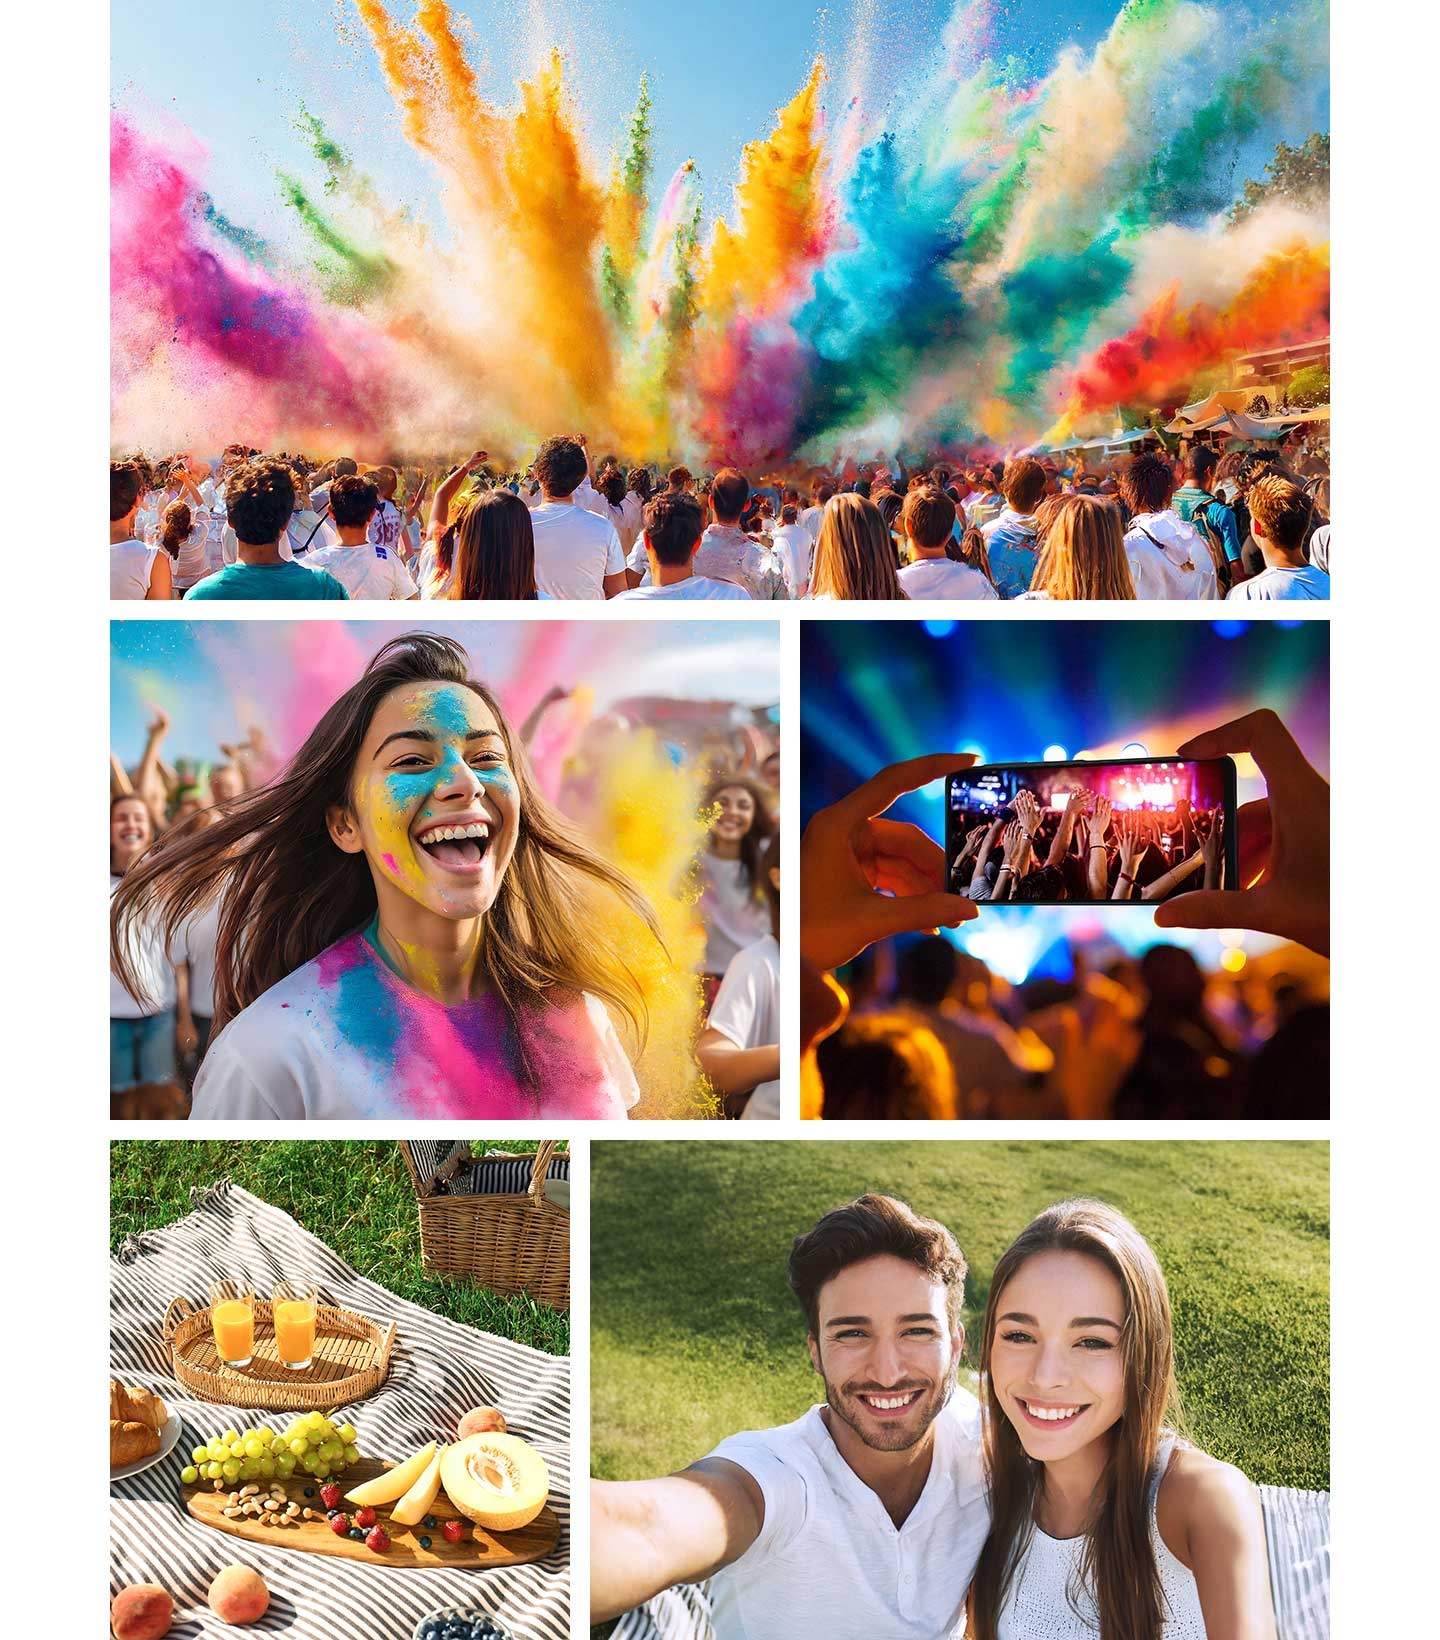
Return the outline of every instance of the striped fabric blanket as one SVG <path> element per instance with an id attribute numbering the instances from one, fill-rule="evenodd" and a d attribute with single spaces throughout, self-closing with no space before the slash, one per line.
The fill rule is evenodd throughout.
<path id="1" fill-rule="evenodd" d="M 171 1226 L 129 1238 L 111 1262 L 111 1376 L 156 1391 L 184 1422 L 180 1444 L 162 1462 L 111 1487 L 111 1592 L 135 1582 L 158 1582 L 176 1598 L 177 1632 L 192 1640 L 235 1635 L 205 1604 L 208 1585 L 220 1567 L 239 1560 L 260 1571 L 272 1592 L 269 1612 L 250 1632 L 285 1634 L 288 1640 L 409 1640 L 420 1618 L 441 1607 L 469 1606 L 491 1612 L 520 1640 L 565 1640 L 569 1630 L 570 1362 L 443 1319 L 364 1279 L 287 1215 L 225 1180 L 198 1198 L 190 1215 Z M 225 1429 L 288 1417 L 282 1413 L 255 1414 L 192 1400 L 174 1379 L 160 1327 L 170 1301 L 178 1294 L 203 1307 L 213 1280 L 246 1278 L 261 1295 L 283 1277 L 313 1279 L 324 1301 L 397 1326 L 388 1380 L 373 1396 L 343 1413 L 359 1428 L 362 1453 L 397 1458 L 452 1430 L 458 1417 L 477 1404 L 499 1405 L 513 1431 L 532 1443 L 547 1462 L 561 1533 L 555 1554 L 534 1564 L 491 1571 L 399 1570 L 240 1541 L 198 1524 L 179 1505 L 179 1476 L 194 1445 L 217 1438 Z"/>

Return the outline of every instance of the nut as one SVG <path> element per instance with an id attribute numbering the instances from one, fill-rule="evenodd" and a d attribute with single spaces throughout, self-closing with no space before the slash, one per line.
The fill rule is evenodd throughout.
<path id="1" fill-rule="evenodd" d="M 242 1516 L 244 1512 L 239 1507 L 227 1506 L 222 1511 L 223 1517 L 234 1519 Z"/>
<path id="2" fill-rule="evenodd" d="M 238 1495 L 242 1498 L 256 1496 L 260 1490 L 258 1486 L 253 1484 L 248 1484 L 241 1488 Z"/>

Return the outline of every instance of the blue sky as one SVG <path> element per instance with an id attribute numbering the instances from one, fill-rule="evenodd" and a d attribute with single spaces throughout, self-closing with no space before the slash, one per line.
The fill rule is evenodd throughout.
<path id="1" fill-rule="evenodd" d="M 701 170 L 709 211 L 727 207 L 743 144 L 768 131 L 775 111 L 802 85 L 815 53 L 823 50 L 838 81 L 858 14 L 869 16 L 881 74 L 896 77 L 933 43 L 951 14 L 953 0 L 840 0 L 828 8 L 803 0 L 697 0 L 679 7 L 668 0 L 581 0 L 471 0 L 458 6 L 475 24 L 471 63 L 488 63 L 483 87 L 502 106 L 545 42 L 556 39 L 571 58 L 590 146 L 608 157 L 633 105 L 640 72 L 648 72 L 655 104 L 657 194 L 677 165 L 694 156 Z M 287 235 L 273 175 L 278 166 L 314 176 L 291 122 L 303 101 L 393 198 L 432 200 L 433 175 L 404 143 L 372 51 L 349 0 L 245 0 L 242 6 L 207 7 L 203 0 L 114 0 L 112 7 L 112 100 L 123 107 L 175 113 L 212 148 L 212 192 L 225 214 L 282 241 Z M 995 54 L 1020 58 L 1036 72 L 1049 65 L 1062 44 L 1094 45 L 1119 11 L 1119 0 L 999 0 L 995 10 Z M 412 0 L 390 0 L 393 16 L 408 18 Z M 1253 9 L 1248 0 L 1226 6 L 1227 17 Z"/>

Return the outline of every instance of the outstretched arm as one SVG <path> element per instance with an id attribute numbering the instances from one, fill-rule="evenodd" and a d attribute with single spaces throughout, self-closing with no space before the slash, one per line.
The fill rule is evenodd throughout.
<path id="1" fill-rule="evenodd" d="M 1162 1536 L 1194 1574 L 1208 1640 L 1277 1640 L 1270 1584 L 1264 1520 L 1258 1494 L 1243 1474 L 1231 1466 L 1198 1455 L 1165 1481 L 1171 1496 L 1162 1500 L 1158 1515 Z"/>
<path id="2" fill-rule="evenodd" d="M 1102 795 L 1096 797 L 1092 827 L 1086 852 L 1087 886 L 1089 897 L 1093 902 L 1105 899 L 1108 885 L 1108 849 L 1105 841 L 1110 826 L 1112 807 L 1110 799 Z"/>
<path id="3" fill-rule="evenodd" d="M 754 1543 L 764 1523 L 764 1496 L 754 1478 L 737 1464 L 710 1457 L 675 1475 L 653 1480 L 626 1482 L 591 1481 L 591 1624 L 611 1620 L 677 1583 L 699 1581 L 735 1561 Z"/>

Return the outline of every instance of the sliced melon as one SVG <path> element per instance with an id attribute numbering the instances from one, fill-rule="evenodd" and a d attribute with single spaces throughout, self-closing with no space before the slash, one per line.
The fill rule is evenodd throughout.
<path id="1" fill-rule="evenodd" d="M 542 1510 L 548 1498 L 549 1476 L 543 1458 L 521 1438 L 505 1433 L 489 1432 L 470 1436 L 445 1450 L 441 1463 L 441 1482 L 450 1500 L 460 1512 L 489 1531 L 514 1531 L 530 1523 Z"/>
<path id="2" fill-rule="evenodd" d="M 440 1446 L 420 1476 L 391 1511 L 391 1521 L 397 1525 L 412 1526 L 418 1524 L 429 1511 L 439 1490 L 441 1462 L 445 1448 Z"/>
<path id="3" fill-rule="evenodd" d="M 432 1441 L 396 1467 L 358 1486 L 345 1494 L 347 1500 L 361 1506 L 373 1506 L 391 1502 L 404 1496 L 425 1471 L 436 1454 L 436 1443 Z"/>

